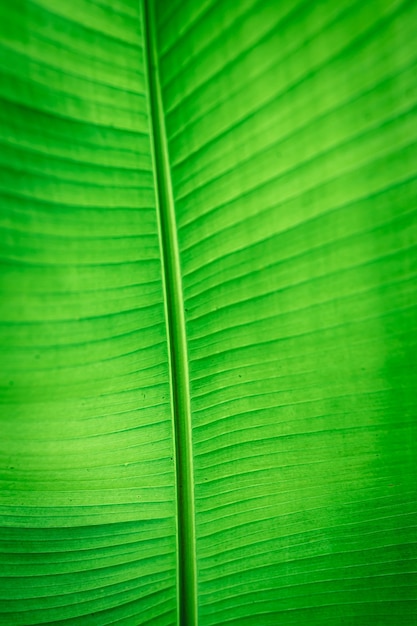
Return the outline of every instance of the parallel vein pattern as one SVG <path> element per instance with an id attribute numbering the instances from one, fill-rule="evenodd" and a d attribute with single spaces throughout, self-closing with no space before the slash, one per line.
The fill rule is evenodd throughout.
<path id="1" fill-rule="evenodd" d="M 276 2 L 262 0 L 182 2 L 156 3 L 162 88 L 182 265 L 190 367 L 194 453 L 200 626 L 233 624 L 258 626 L 302 624 L 387 625 L 412 624 L 416 618 L 415 386 L 416 191 L 416 47 L 412 44 L 417 23 L 417 4 L 399 0 L 371 2 Z"/>
<path id="2" fill-rule="evenodd" d="M 138 2 L 76 0 L 70 3 L 21 0 L 1 6 L 0 154 L 2 211 L 1 216 L 1 416 L 1 542 L 0 623 L 6 626 L 38 624 L 165 625 L 176 623 L 176 559 L 175 488 L 164 306 L 151 153 L 140 6 Z"/>

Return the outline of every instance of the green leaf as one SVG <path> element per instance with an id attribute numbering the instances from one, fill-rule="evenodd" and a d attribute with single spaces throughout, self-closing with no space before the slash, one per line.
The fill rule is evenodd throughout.
<path id="1" fill-rule="evenodd" d="M 243 626 L 408 625 L 416 622 L 415 388 L 416 180 L 416 3 L 404 0 L 318 2 L 151 0 L 145 4 L 130 0 L 18 0 L 0 6 L 0 137 L 1 251 L 0 624 L 7 626 L 64 625 Z"/>

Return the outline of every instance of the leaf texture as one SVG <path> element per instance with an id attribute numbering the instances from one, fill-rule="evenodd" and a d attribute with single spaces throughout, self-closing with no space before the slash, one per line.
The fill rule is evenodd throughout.
<path id="1" fill-rule="evenodd" d="M 1 276 L 0 327 L 1 372 L 0 505 L 0 625 L 9 626 L 48 624 L 152 626 L 293 625 L 395 626 L 416 622 L 415 388 L 416 180 L 416 3 L 404 0 L 319 2 L 258 0 L 148 0 L 152 32 L 147 32 L 142 3 L 129 0 L 18 0 L 0 7 Z M 192 453 L 185 463 L 195 485 L 184 491 L 180 462 L 186 403 L 191 407 Z M 195 539 L 184 540 L 184 508 L 195 509 Z M 165 196 L 172 198 L 172 242 L 164 238 Z M 176 404 L 180 386 L 175 373 L 180 365 L 189 381 L 189 397 Z M 198 620 L 180 613 L 186 602 L 197 602 Z M 167 170 L 161 180 L 157 150 L 166 150 Z M 197 598 L 188 575 L 188 561 L 197 571 Z M 185 335 L 181 340 L 171 327 L 185 316 Z M 156 116 L 152 91 L 161 96 L 161 117 Z M 169 296 L 174 280 L 177 300 Z"/>
<path id="2" fill-rule="evenodd" d="M 46 2 L 2 5 L 1 149 L 2 371 L 1 449 L 2 599 L 0 622 L 6 626 L 37 624 L 173 624 L 176 618 L 176 527 L 175 484 L 163 290 L 153 177 L 140 3 Z"/>
<path id="3" fill-rule="evenodd" d="M 416 4 L 407 2 L 196 2 L 157 3 L 161 80 L 177 220 L 187 323 L 193 431 L 200 624 L 209 625 L 388 624 L 411 623 L 416 616 L 415 553 L 415 349 L 416 117 L 416 53 L 411 43 L 417 20 Z"/>

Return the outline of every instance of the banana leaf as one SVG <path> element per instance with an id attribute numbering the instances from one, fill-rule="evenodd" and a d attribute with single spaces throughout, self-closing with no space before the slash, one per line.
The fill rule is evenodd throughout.
<path id="1" fill-rule="evenodd" d="M 416 281 L 417 3 L 405 0 L 288 0 L 148 0 L 14 0 L 0 5 L 0 190 L 1 200 L 0 403 L 0 624 L 7 626 L 63 625 L 174 626 L 410 625 L 416 622 Z"/>

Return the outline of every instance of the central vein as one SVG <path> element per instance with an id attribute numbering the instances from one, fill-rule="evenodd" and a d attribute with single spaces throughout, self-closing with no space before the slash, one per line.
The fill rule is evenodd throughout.
<path id="1" fill-rule="evenodd" d="M 148 73 L 151 120 L 156 184 L 164 280 L 171 378 L 171 389 L 173 413 L 177 486 L 178 599 L 179 621 L 180 626 L 197 626 L 197 597 L 195 531 L 194 488 L 188 361 L 183 296 L 176 222 L 163 108 L 159 78 L 157 45 L 152 0 L 144 0 L 144 24 Z"/>

